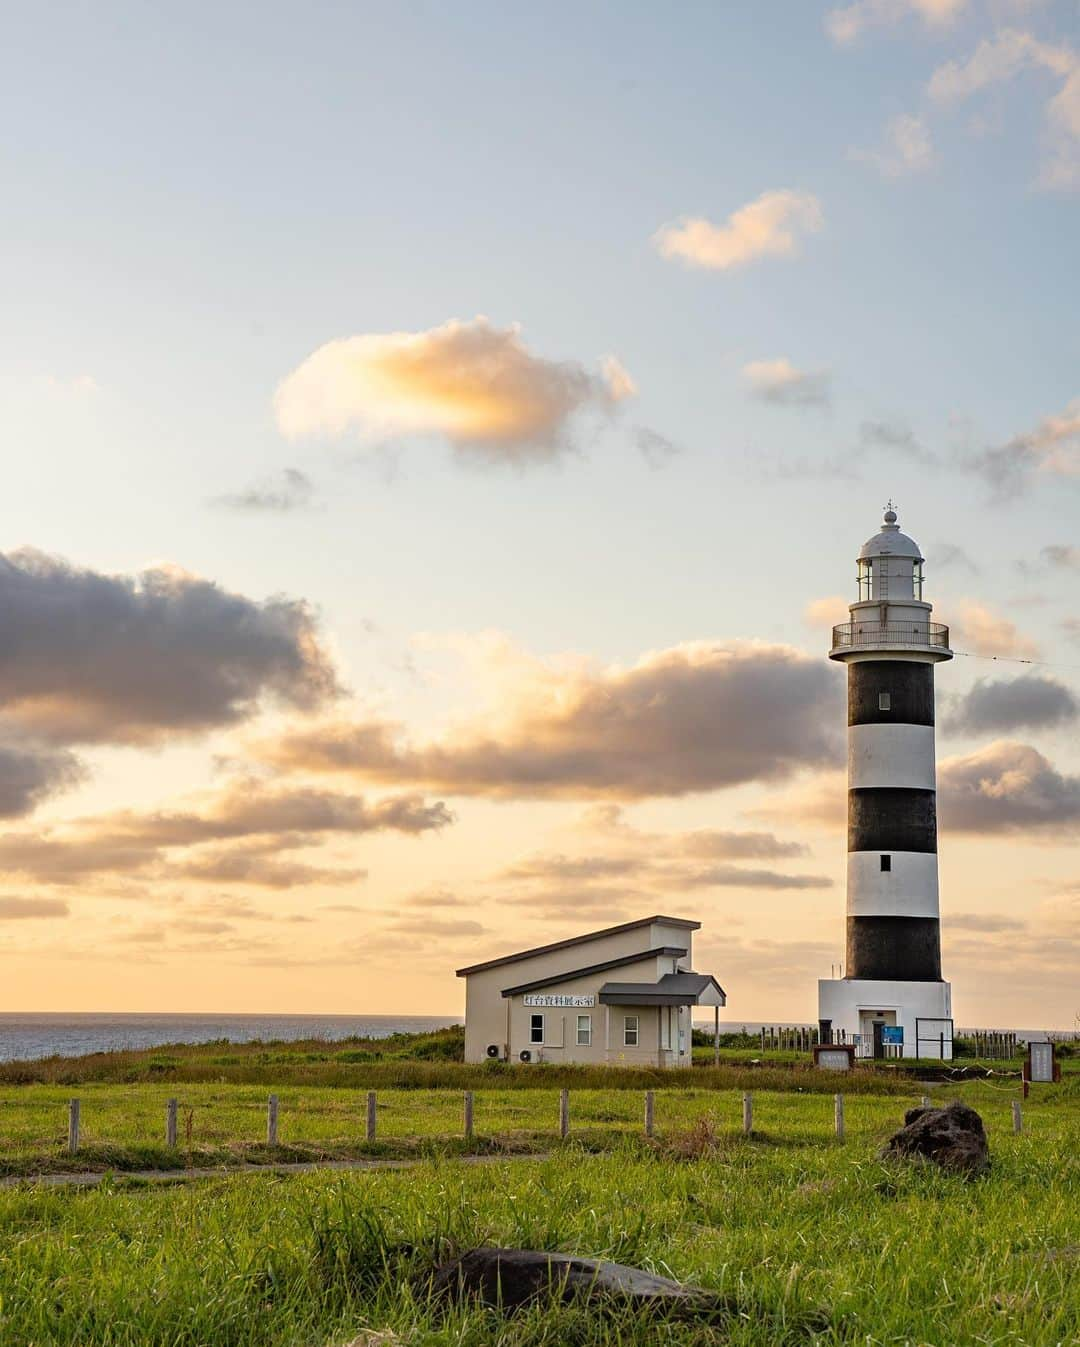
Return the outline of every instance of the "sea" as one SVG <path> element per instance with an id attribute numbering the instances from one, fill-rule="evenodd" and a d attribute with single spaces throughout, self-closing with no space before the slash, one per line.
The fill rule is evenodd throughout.
<path id="1" fill-rule="evenodd" d="M 320 1040 L 334 1041 L 355 1037 L 383 1038 L 396 1033 L 421 1033 L 463 1022 L 463 1016 L 218 1014 L 49 1013 L 0 1012 L 0 1062 L 33 1060 L 54 1055 L 77 1056 L 106 1051 L 149 1048 L 169 1044 L 185 1043 Z M 720 1021 L 721 1032 L 761 1032 L 761 1022 Z M 1023 1040 L 1046 1038 L 1046 1030 L 1013 1030 Z M 813 1026 L 792 1021 L 772 1021 L 785 1028 Z M 700 1021 L 699 1028 L 712 1029 L 712 1018 Z"/>
<path id="2" fill-rule="evenodd" d="M 195 1044 L 220 1041 L 239 1043 L 256 1041 L 339 1040 L 354 1037 L 384 1038 L 396 1033 L 420 1033 L 462 1022 L 462 1016 L 219 1014 L 43 1013 L 0 1013 L 0 1062 L 37 1059 L 54 1055 L 79 1056 L 98 1052 L 146 1048 L 175 1043 Z"/>

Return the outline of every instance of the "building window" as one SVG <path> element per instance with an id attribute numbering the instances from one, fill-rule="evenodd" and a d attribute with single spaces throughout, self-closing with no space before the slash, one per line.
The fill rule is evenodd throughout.
<path id="1" fill-rule="evenodd" d="M 891 710 L 891 694 L 888 692 L 880 692 L 878 698 L 878 710 L 887 711 Z"/>
<path id="2" fill-rule="evenodd" d="M 623 1032 L 624 1046 L 638 1046 L 639 1040 L 639 1017 L 636 1015 L 624 1015 Z"/>
<path id="3" fill-rule="evenodd" d="M 891 855 L 885 854 L 880 855 L 880 868 L 881 872 L 891 872 Z"/>
<path id="4" fill-rule="evenodd" d="M 591 1015 L 577 1015 L 576 1041 L 578 1046 L 591 1046 Z"/>
<path id="5" fill-rule="evenodd" d="M 532 1014 L 530 1017 L 530 1043 L 535 1044 L 544 1044 L 544 1018 L 543 1014 Z"/>

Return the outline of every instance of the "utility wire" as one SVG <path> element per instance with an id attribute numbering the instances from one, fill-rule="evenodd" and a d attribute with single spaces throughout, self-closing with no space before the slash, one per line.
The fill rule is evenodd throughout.
<path id="1" fill-rule="evenodd" d="M 963 657 L 986 660 L 996 662 L 1009 662 L 1042 667 L 1080 669 L 1080 664 L 1038 660 L 1025 658 L 1001 656 L 989 656 L 976 653 L 954 650 L 953 654 Z"/>

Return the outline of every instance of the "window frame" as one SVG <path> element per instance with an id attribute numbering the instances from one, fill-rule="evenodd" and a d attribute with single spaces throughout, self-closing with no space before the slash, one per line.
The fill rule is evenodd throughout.
<path id="1" fill-rule="evenodd" d="M 623 1047 L 640 1047 L 640 1014 L 623 1014 Z"/>
<path id="2" fill-rule="evenodd" d="M 546 1037 L 546 1026 L 545 1017 L 542 1012 L 534 1012 L 530 1014 L 529 1037 L 530 1045 L 543 1045 Z M 539 1031 L 539 1037 L 536 1036 Z"/>
<path id="3" fill-rule="evenodd" d="M 892 864 L 891 866 L 892 857 L 891 853 L 879 854 L 880 873 L 892 873 Z"/>
<path id="4" fill-rule="evenodd" d="M 878 711 L 891 711 L 891 692 L 887 691 L 879 691 L 878 696 Z"/>
<path id="5" fill-rule="evenodd" d="M 592 1017 L 590 1013 L 576 1015 L 576 1046 L 592 1047 Z M 585 1037 L 582 1036 L 584 1026 Z"/>

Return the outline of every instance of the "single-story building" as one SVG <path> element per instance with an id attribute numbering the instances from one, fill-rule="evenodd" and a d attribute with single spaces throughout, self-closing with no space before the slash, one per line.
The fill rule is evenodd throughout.
<path id="1" fill-rule="evenodd" d="M 719 1007 L 726 1005 L 726 994 L 713 976 L 692 971 L 692 932 L 700 928 L 700 921 L 655 915 L 456 970 L 466 981 L 465 1061 L 496 1059 L 527 1063 L 546 1061 L 622 1065 L 690 1066 L 692 1007 L 714 1006 L 714 1023 L 718 1026 Z"/>

